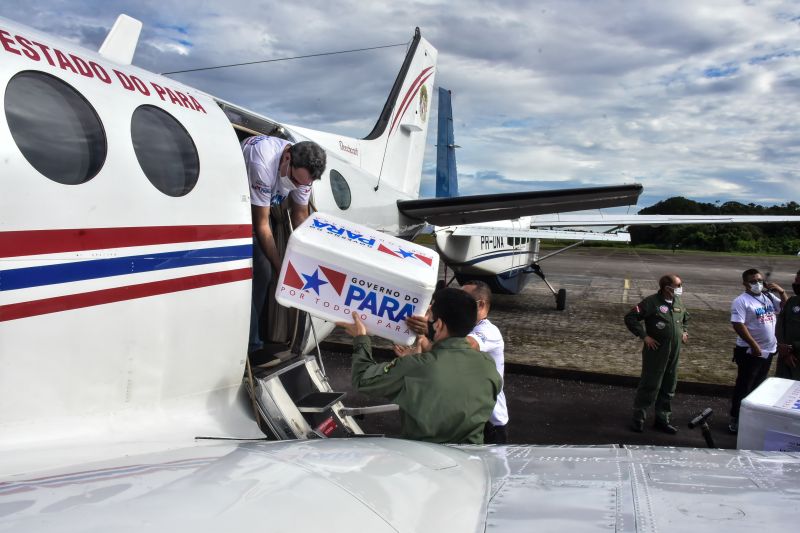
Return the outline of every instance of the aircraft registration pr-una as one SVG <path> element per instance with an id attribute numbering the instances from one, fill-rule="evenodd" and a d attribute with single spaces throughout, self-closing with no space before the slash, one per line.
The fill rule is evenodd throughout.
<path id="1" fill-rule="evenodd" d="M 97 53 L 6 20 L 0 20 L 0 86 L 2 90 L 0 204 L 0 531 L 231 531 L 254 527 L 268 531 L 453 531 L 608 530 L 625 531 L 686 530 L 749 531 L 769 524 L 773 530 L 796 528 L 800 458 L 796 453 L 621 447 L 446 446 L 381 438 L 352 438 L 363 433 L 338 406 L 338 431 L 328 435 L 329 419 L 309 430 L 307 439 L 265 442 L 258 416 L 270 419 L 272 436 L 306 423 L 283 419 L 263 407 L 256 416 L 243 384 L 249 315 L 252 242 L 248 185 L 239 141 L 258 133 L 319 142 L 328 150 L 329 168 L 314 188 L 315 205 L 395 234 L 412 235 L 425 217 L 447 217 L 454 203 L 416 200 L 437 51 L 417 33 L 374 131 L 364 139 L 354 139 L 283 125 L 179 83 L 130 65 L 141 25 L 123 15 Z M 626 186 L 575 193 L 607 206 L 624 204 L 639 195 L 640 186 Z M 491 210 L 476 204 L 462 211 L 466 222 L 492 221 L 504 199 L 494 195 Z M 512 211 L 531 216 L 541 211 L 541 196 L 518 194 Z M 324 376 L 311 358 L 301 360 L 305 380 L 324 387 Z M 305 332 L 311 322 L 289 316 L 284 330 Z M 278 403 L 289 392 L 276 388 L 271 398 Z M 285 375 L 301 367 L 287 363 Z"/>

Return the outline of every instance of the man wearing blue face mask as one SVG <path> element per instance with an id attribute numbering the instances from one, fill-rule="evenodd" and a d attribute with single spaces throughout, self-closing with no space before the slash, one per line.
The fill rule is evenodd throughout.
<path id="1" fill-rule="evenodd" d="M 659 292 L 646 298 L 626 314 L 625 323 L 629 330 L 643 341 L 641 378 L 634 401 L 633 408 L 632 430 L 639 433 L 643 431 L 647 411 L 655 402 L 655 420 L 654 427 L 669 434 L 676 434 L 679 429 L 670 423 L 671 403 L 677 383 L 677 370 L 681 345 L 689 340 L 687 326 L 689 315 L 681 300 L 682 288 L 682 281 L 676 274 L 666 274 L 659 279 Z"/>
<path id="2" fill-rule="evenodd" d="M 738 370 L 731 404 L 729 430 L 732 434 L 738 433 L 738 420 L 741 401 L 764 381 L 768 375 L 772 360 L 777 350 L 777 341 L 775 333 L 776 318 L 787 298 L 786 292 L 777 284 L 765 282 L 762 273 L 756 269 L 748 269 L 742 273 L 742 282 L 746 290 L 732 302 L 731 313 L 731 323 L 737 335 L 736 345 L 733 352 L 733 361 L 737 364 Z"/>

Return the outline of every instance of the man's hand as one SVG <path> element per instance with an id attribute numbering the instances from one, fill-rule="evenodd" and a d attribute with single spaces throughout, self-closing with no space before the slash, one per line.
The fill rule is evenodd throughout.
<path id="1" fill-rule="evenodd" d="M 434 343 L 425 335 L 418 335 L 417 338 L 416 344 L 419 348 L 419 353 L 426 352 L 430 351 Z"/>
<path id="2" fill-rule="evenodd" d="M 394 344 L 392 349 L 397 357 L 404 357 L 409 355 L 421 353 L 421 349 L 418 342 L 416 342 L 410 346 L 405 346 Z"/>
<path id="3" fill-rule="evenodd" d="M 336 325 L 342 327 L 346 332 L 348 334 L 354 337 L 359 336 L 366 335 L 366 327 L 360 319 L 356 311 L 352 311 L 351 314 L 353 321 L 352 323 L 342 322 L 336 322 Z"/>
<path id="4" fill-rule="evenodd" d="M 687 344 L 688 342 L 688 336 L 689 338 L 688 332 L 683 332 L 682 335 L 682 342 L 683 344 Z"/>
<path id="5" fill-rule="evenodd" d="M 426 335 L 428 330 L 428 324 L 426 316 L 410 316 L 405 319 L 406 323 L 411 330 L 417 335 Z"/>
<path id="6" fill-rule="evenodd" d="M 778 352 L 780 361 L 786 365 L 790 368 L 794 368 L 797 366 L 798 362 L 793 349 L 792 345 L 788 344 L 778 344 Z"/>
<path id="7" fill-rule="evenodd" d="M 762 352 L 760 348 L 757 344 L 752 344 L 750 347 L 751 355 L 755 356 L 756 357 L 760 357 L 762 356 Z"/>
<path id="8" fill-rule="evenodd" d="M 652 350 L 656 350 L 660 345 L 660 343 L 651 337 L 647 335 L 644 339 L 644 343 L 648 348 Z"/>

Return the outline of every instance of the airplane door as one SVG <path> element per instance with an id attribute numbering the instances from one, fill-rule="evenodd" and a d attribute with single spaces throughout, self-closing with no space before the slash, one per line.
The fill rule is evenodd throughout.
<path id="1" fill-rule="evenodd" d="M 527 250 L 528 248 L 527 243 L 528 239 L 519 237 L 507 237 L 507 245 L 510 245 L 513 253 L 512 258 L 512 271 L 516 271 L 527 266 Z M 512 229 L 514 230 L 527 229 L 522 227 L 521 221 L 518 219 L 512 221 Z"/>

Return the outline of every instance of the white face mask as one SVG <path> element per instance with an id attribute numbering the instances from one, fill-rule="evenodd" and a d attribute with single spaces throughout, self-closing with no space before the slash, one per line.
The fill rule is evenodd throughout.
<path id="1" fill-rule="evenodd" d="M 289 176 L 280 176 L 279 181 L 278 187 L 279 193 L 284 198 L 288 196 L 291 191 L 296 189 L 297 187 L 294 183 Z"/>
<path id="2" fill-rule="evenodd" d="M 753 294 L 761 294 L 763 287 L 763 282 L 758 281 L 760 282 L 754 282 L 749 284 L 750 290 Z"/>
<path id="3" fill-rule="evenodd" d="M 673 288 L 673 293 L 675 296 L 679 296 L 682 295 L 682 287 L 676 287 L 678 288 Z"/>

